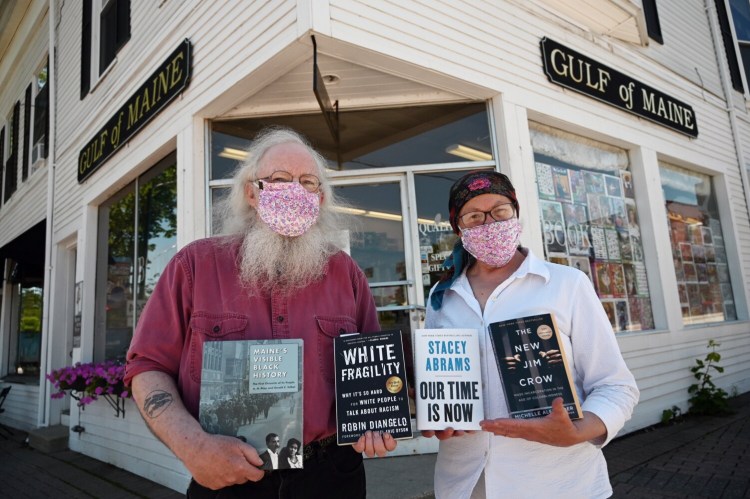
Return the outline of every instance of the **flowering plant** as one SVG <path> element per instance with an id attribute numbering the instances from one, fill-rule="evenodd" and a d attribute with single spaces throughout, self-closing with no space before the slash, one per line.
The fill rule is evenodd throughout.
<path id="1" fill-rule="evenodd" d="M 55 399 L 64 397 L 66 389 L 71 391 L 71 396 L 77 400 L 80 407 L 91 403 L 102 396 L 110 401 L 113 397 L 125 399 L 130 397 L 130 392 L 124 383 L 125 366 L 113 361 L 108 361 L 103 363 L 77 363 L 73 366 L 67 366 L 50 372 L 46 377 L 58 391 L 51 394 L 51 398 Z"/>

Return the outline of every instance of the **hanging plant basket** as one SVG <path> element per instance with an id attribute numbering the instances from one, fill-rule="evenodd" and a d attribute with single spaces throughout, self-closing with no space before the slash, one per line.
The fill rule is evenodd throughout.
<path id="1" fill-rule="evenodd" d="M 77 402 L 79 407 L 83 408 L 101 397 L 105 399 L 115 411 L 115 417 L 125 416 L 125 399 L 131 396 L 130 392 L 124 383 L 125 365 L 112 361 L 101 363 L 88 363 L 84 364 L 78 363 L 55 370 L 45 376 L 57 391 L 51 394 L 51 398 L 56 399 L 64 397 L 67 391 Z"/>

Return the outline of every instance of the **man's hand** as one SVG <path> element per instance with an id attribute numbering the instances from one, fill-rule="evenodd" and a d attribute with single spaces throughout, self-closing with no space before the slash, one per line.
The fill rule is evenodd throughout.
<path id="1" fill-rule="evenodd" d="M 606 435 L 606 428 L 602 421 L 594 413 L 584 412 L 584 419 L 572 421 L 564 407 L 562 398 L 556 398 L 552 405 L 552 413 L 545 417 L 533 419 L 513 419 L 503 418 L 492 420 L 486 420 L 479 422 L 482 429 L 496 435 L 512 438 L 520 438 L 553 446 L 566 447 L 590 440 L 600 439 Z"/>
<path id="2" fill-rule="evenodd" d="M 367 457 L 372 457 L 376 455 L 379 457 L 384 457 L 389 452 L 394 450 L 397 446 L 397 442 L 390 433 L 384 433 L 368 431 L 352 446 L 355 451 L 360 453 L 364 452 Z"/>
<path id="3" fill-rule="evenodd" d="M 188 456 L 183 456 L 183 462 L 195 480 L 200 484 L 213 490 L 250 481 L 257 481 L 264 477 L 264 471 L 258 468 L 264 463 L 255 448 L 235 437 L 205 434 L 199 445 L 196 445 L 194 453 Z"/>

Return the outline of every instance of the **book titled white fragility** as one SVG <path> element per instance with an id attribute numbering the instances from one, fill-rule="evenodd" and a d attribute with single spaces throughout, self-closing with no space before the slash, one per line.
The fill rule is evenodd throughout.
<path id="1" fill-rule="evenodd" d="M 440 430 L 448 428 L 459 430 L 480 430 L 479 422 L 484 419 L 478 330 L 472 329 L 416 329 L 414 335 L 417 424 L 418 430 Z"/>

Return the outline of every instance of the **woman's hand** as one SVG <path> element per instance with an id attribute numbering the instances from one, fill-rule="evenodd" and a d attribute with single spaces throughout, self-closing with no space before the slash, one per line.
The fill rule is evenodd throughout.
<path id="1" fill-rule="evenodd" d="M 472 430 L 455 430 L 451 428 L 448 428 L 444 430 L 425 430 L 421 431 L 421 435 L 425 437 L 430 438 L 434 436 L 438 438 L 438 440 L 445 440 L 452 437 L 457 437 L 462 436 L 466 434 L 470 434 L 475 432 Z"/>
<path id="2" fill-rule="evenodd" d="M 606 427 L 599 417 L 589 412 L 584 412 L 584 419 L 572 421 L 564 407 L 562 398 L 557 398 L 553 401 L 551 414 L 543 418 L 527 419 L 517 419 L 501 418 L 493 420 L 486 420 L 479 422 L 482 429 L 498 436 L 504 436 L 510 438 L 520 438 L 553 446 L 566 447 L 587 441 L 603 441 L 607 432 Z"/>

